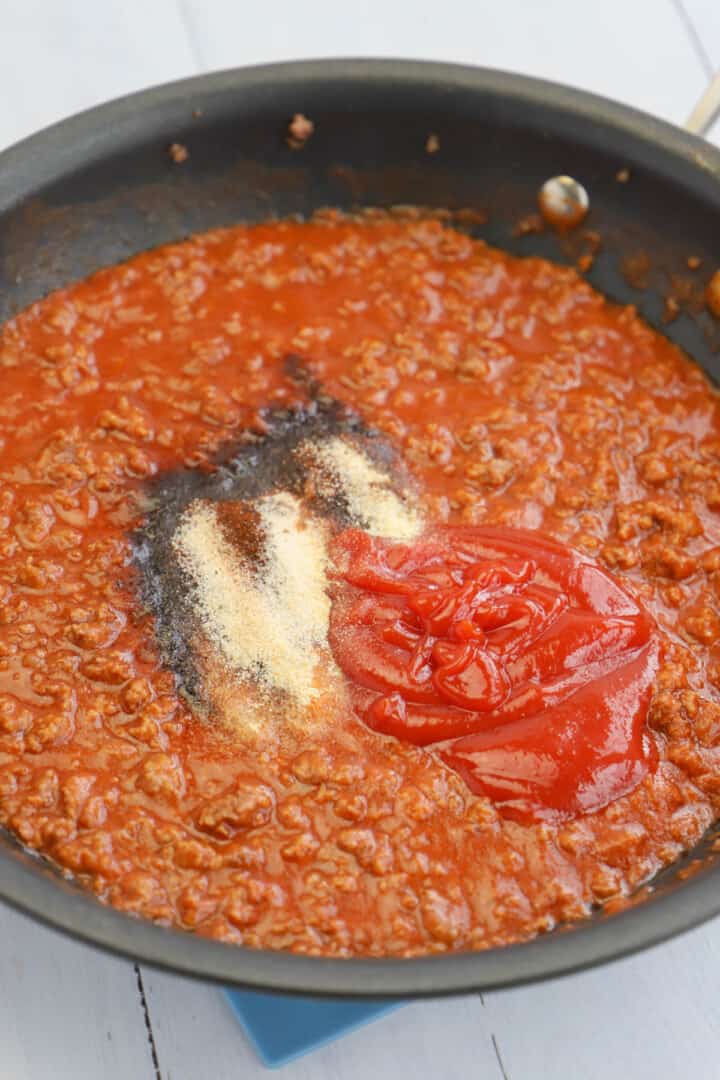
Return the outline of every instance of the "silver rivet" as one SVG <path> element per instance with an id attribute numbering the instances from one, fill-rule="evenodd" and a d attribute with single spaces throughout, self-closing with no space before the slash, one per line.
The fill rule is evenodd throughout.
<path id="1" fill-rule="evenodd" d="M 589 209 L 589 199 L 586 189 L 575 179 L 565 174 L 548 179 L 542 186 L 538 198 L 539 207 L 543 217 L 549 225 L 562 229 L 572 229 L 583 221 Z"/>

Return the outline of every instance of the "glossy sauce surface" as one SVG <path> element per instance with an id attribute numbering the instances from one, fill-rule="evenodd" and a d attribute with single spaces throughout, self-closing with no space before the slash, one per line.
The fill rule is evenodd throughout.
<path id="1" fill-rule="evenodd" d="M 373 730 L 422 746 L 436 746 L 443 761 L 458 771 L 473 792 L 490 797 L 503 814 L 522 821 L 559 820 L 596 810 L 636 787 L 656 761 L 656 751 L 644 725 L 658 665 L 658 644 L 651 639 L 651 621 L 634 600 L 597 565 L 539 533 L 505 527 L 457 526 L 438 528 L 411 544 L 380 540 L 356 529 L 343 533 L 333 542 L 338 580 L 329 636 L 335 657 L 351 682 L 354 708 Z"/>
<path id="2" fill-rule="evenodd" d="M 0 336 L 3 394 L 0 404 L 0 820 L 20 838 L 122 910 L 228 941 L 328 955 L 408 955 L 507 944 L 588 914 L 596 903 L 619 906 L 638 885 L 696 841 L 720 810 L 720 415 L 716 396 L 699 370 L 629 310 L 611 306 L 572 271 L 535 259 L 517 260 L 423 217 L 346 219 L 330 214 L 312 224 L 276 223 L 214 233 L 144 255 L 51 296 L 4 327 Z M 435 750 L 377 733 L 349 710 L 325 729 L 260 747 L 233 739 L 193 713 L 161 660 L 152 621 L 139 603 L 130 534 L 144 518 L 147 485 L 164 470 L 202 466 L 243 428 L 260 427 L 264 408 L 302 404 L 303 389 L 287 375 L 287 355 L 299 356 L 329 394 L 349 404 L 394 444 L 415 479 L 427 514 L 438 525 L 537 529 L 606 568 L 654 621 L 661 652 L 647 715 L 658 763 L 632 791 L 574 821 L 519 822 L 501 813 L 493 798 L 473 792 Z M 439 690 L 459 709 L 478 699 L 472 685 L 446 670 Z M 626 643 L 645 649 L 639 616 Z"/>

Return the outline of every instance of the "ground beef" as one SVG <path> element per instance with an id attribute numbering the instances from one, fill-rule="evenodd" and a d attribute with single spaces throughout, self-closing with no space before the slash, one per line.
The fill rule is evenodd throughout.
<path id="1" fill-rule="evenodd" d="M 137 257 L 41 301 L 5 326 L 0 337 L 4 395 L 0 404 L 0 821 L 21 839 L 120 909 L 226 941 L 324 955 L 408 955 L 493 946 L 527 938 L 625 897 L 696 841 L 720 812 L 720 419 L 717 398 L 701 371 L 629 309 L 610 305 L 572 270 L 499 253 L 430 219 L 327 215 L 311 224 L 277 223 L 211 233 Z M 139 600 L 130 538 L 142 523 L 150 483 L 164 470 L 203 467 L 243 430 L 262 429 L 262 409 L 301 406 L 305 392 L 288 373 L 288 354 L 399 449 L 435 521 L 499 523 L 542 530 L 601 561 L 653 614 L 666 648 L 649 717 L 660 758 L 658 768 L 635 791 L 593 815 L 555 826 L 509 822 L 428 751 L 377 735 L 348 714 L 321 737 L 290 737 L 271 752 L 244 747 L 191 710 L 160 658 L 151 618 Z"/>

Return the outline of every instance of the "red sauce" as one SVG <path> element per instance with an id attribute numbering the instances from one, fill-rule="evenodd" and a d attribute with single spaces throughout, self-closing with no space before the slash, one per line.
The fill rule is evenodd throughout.
<path id="1" fill-rule="evenodd" d="M 506 814 L 519 820 L 559 819 L 597 810 L 638 785 L 655 761 L 655 748 L 644 727 L 658 660 L 658 645 L 650 639 L 651 622 L 634 599 L 595 564 L 561 544 L 528 530 L 467 526 L 438 529 L 411 545 L 373 538 L 355 529 L 341 534 L 333 544 L 339 578 L 347 586 L 336 595 L 331 624 L 331 644 L 340 666 L 355 685 L 354 704 L 371 729 L 422 746 L 436 745 L 443 759 L 461 774 L 472 791 L 492 798 Z"/>
<path id="2" fill-rule="evenodd" d="M 313 223 L 281 222 L 218 231 L 142 255 L 46 298 L 0 330 L 0 823 L 109 903 L 143 917 L 230 942 L 330 956 L 412 955 L 504 945 L 586 916 L 597 904 L 622 905 L 643 882 L 693 844 L 720 813 L 720 404 L 702 372 L 628 308 L 613 306 L 568 268 L 509 256 L 430 219 L 326 215 Z M 640 607 L 655 621 L 651 640 L 662 646 L 646 721 L 659 759 L 632 791 L 572 820 L 516 821 L 500 806 L 509 793 L 476 794 L 475 748 L 451 768 L 434 747 L 383 734 L 348 710 L 327 725 L 261 749 L 233 738 L 193 710 L 163 663 L 152 621 L 138 599 L 130 534 L 144 519 L 146 484 L 165 469 L 209 467 L 218 449 L 261 420 L 263 408 L 300 405 L 304 392 L 287 375 L 287 355 L 299 355 L 328 394 L 347 403 L 391 442 L 411 473 L 429 519 L 438 526 L 536 530 L 606 570 L 638 607 L 597 613 L 563 581 L 553 587 L 589 618 L 630 621 L 608 687 L 633 677 L 632 665 L 647 647 Z M 429 709 L 485 720 L 469 678 L 454 678 L 442 649 L 461 645 L 442 632 L 436 668 L 447 669 L 430 702 L 407 702 Z M 372 695 L 387 698 L 407 676 L 409 651 L 397 646 L 403 661 Z M 624 730 L 635 762 L 643 759 L 634 722 Z M 514 723 L 533 727 L 530 713 L 497 726 L 504 739 Z M 375 610 L 403 595 L 367 593 Z M 552 665 L 543 659 L 540 689 L 544 694 Z M 574 691 L 595 698 L 590 680 Z M 486 730 L 453 738 L 487 739 Z"/>

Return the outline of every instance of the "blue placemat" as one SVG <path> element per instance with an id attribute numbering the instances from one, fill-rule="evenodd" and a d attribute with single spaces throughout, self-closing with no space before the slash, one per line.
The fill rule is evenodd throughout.
<path id="1" fill-rule="evenodd" d="M 243 991 L 227 990 L 226 995 L 263 1063 L 270 1067 L 278 1067 L 351 1031 L 401 1006 L 403 1001 L 340 1000 L 303 998 L 261 994 Z"/>

